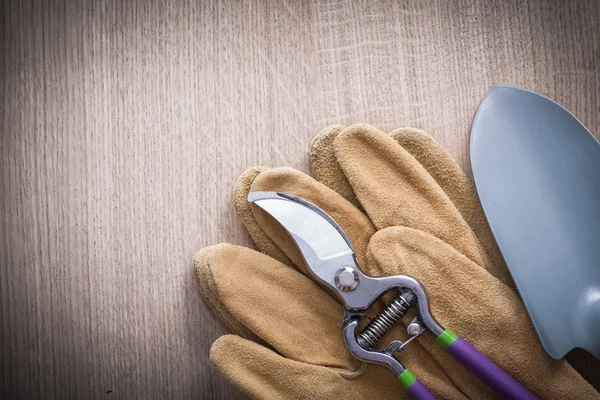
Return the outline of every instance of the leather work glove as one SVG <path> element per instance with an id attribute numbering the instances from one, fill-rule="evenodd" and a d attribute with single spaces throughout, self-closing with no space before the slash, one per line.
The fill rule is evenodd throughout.
<path id="1" fill-rule="evenodd" d="M 375 276 L 405 274 L 418 279 L 428 291 L 432 313 L 438 321 L 466 339 L 540 398 L 581 399 L 600 398 L 599 394 L 564 360 L 552 360 L 543 351 L 496 247 L 473 189 L 454 161 L 431 137 L 420 131 L 405 129 L 387 135 L 370 126 L 359 125 L 346 128 L 339 126 L 326 129 L 313 142 L 311 153 L 316 180 L 290 168 L 252 168 L 241 177 L 234 192 L 235 207 L 261 253 L 238 246 L 223 244 L 203 249 L 196 254 L 194 266 L 202 294 L 210 306 L 235 334 L 220 337 L 211 347 L 211 362 L 231 382 L 253 398 L 319 399 L 334 398 L 407 398 L 392 372 L 379 366 L 361 364 L 350 355 L 343 342 L 341 329 L 342 307 L 331 295 L 303 274 L 305 267 L 301 256 L 283 228 L 267 214 L 246 200 L 249 191 L 277 191 L 299 196 L 319 206 L 337 221 L 354 245 L 358 262 L 366 274 Z M 399 358 L 439 399 L 495 398 L 489 389 L 448 354 L 426 333 L 411 343 Z M 382 341 L 406 338 L 405 327 L 399 323 Z"/>

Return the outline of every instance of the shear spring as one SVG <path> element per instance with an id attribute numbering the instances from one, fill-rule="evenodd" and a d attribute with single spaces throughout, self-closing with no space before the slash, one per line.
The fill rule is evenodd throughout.
<path id="1" fill-rule="evenodd" d="M 364 348 L 371 348 L 375 346 L 387 332 L 389 332 L 392 328 L 406 313 L 414 302 L 415 300 L 415 296 L 410 290 L 406 290 L 399 293 L 398 297 L 389 303 L 366 327 L 359 335 L 357 339 L 358 343 Z"/>

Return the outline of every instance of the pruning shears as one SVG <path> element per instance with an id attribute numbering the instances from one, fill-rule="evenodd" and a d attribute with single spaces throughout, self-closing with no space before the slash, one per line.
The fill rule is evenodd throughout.
<path id="1" fill-rule="evenodd" d="M 364 274 L 358 266 L 352 244 L 340 226 L 325 212 L 315 205 L 299 197 L 277 192 L 250 192 L 248 199 L 273 217 L 283 226 L 297 246 L 305 261 L 311 277 L 341 302 L 344 307 L 343 324 L 343 336 L 347 347 L 353 356 L 363 362 L 385 366 L 393 372 L 412 398 L 418 400 L 435 398 L 425 385 L 412 374 L 394 355 L 399 351 L 403 351 L 410 342 L 426 332 L 433 334 L 437 342 L 467 369 L 503 398 L 510 399 L 535 399 L 536 397 L 498 366 L 466 341 L 438 323 L 430 313 L 427 293 L 422 285 L 414 278 L 403 275 L 372 277 Z M 382 350 L 374 349 L 381 339 L 406 313 L 412 307 L 416 308 L 416 315 L 407 326 L 407 332 L 410 338 L 406 341 L 394 340 Z M 357 327 L 367 311 L 383 295 L 396 290 L 396 296 L 363 330 Z"/>

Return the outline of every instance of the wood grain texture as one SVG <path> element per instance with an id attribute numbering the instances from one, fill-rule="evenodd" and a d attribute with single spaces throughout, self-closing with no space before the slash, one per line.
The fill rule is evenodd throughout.
<path id="1" fill-rule="evenodd" d="M 226 241 L 250 246 L 250 240 L 232 211 L 230 192 L 237 177 L 250 165 L 289 166 L 309 172 L 308 146 L 313 135 L 328 124 L 366 122 L 387 130 L 410 125 L 430 132 L 469 172 L 468 143 L 471 119 L 486 90 L 495 82 L 521 86 L 552 97 L 573 111 L 594 134 L 600 133 L 600 7 L 597 1 L 444 0 L 378 1 L 141 1 L 3 1 L 1 6 L 1 86 L 0 306 L 1 398 L 236 398 L 241 396 L 208 365 L 209 345 L 227 330 L 202 302 L 191 273 L 192 256 L 200 247 Z"/>

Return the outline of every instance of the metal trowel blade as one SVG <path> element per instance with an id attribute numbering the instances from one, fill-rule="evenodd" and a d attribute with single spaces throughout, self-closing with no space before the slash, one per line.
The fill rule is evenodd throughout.
<path id="1" fill-rule="evenodd" d="M 576 117 L 559 104 L 539 94 L 519 88 L 504 86 L 493 86 L 482 101 L 473 122 L 471 137 L 471 160 L 476 187 L 489 223 L 531 319 L 547 354 L 556 359 L 563 358 L 572 348 L 580 347 L 600 358 L 600 144 Z"/>

